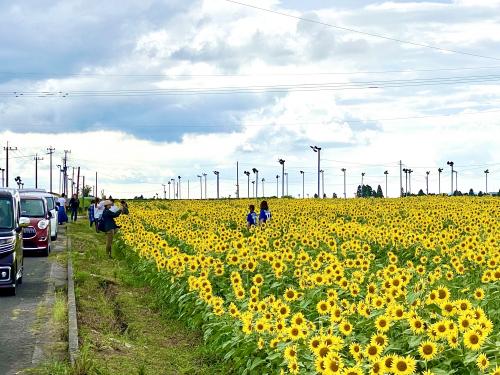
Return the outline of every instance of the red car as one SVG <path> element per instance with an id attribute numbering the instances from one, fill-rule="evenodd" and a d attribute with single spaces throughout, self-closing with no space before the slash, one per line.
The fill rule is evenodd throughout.
<path id="1" fill-rule="evenodd" d="M 22 248 L 25 253 L 29 251 L 41 251 L 43 255 L 48 256 L 51 249 L 51 235 L 50 221 L 51 215 L 47 208 L 47 204 L 44 198 L 27 194 L 23 194 L 21 197 L 21 216 L 24 217 L 29 218 L 30 224 L 23 228 L 23 244 Z"/>

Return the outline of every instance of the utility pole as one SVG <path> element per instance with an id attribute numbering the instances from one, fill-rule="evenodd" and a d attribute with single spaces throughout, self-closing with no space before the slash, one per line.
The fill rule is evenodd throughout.
<path id="1" fill-rule="evenodd" d="M 9 187 L 9 151 L 16 151 L 17 149 L 17 147 L 10 147 L 8 141 L 6 147 L 4 147 L 4 149 L 6 152 L 6 164 L 5 173 L 6 171 L 5 186 L 8 187 Z"/>
<path id="2" fill-rule="evenodd" d="M 255 196 L 258 197 L 258 172 L 259 172 L 256 168 L 252 168 L 252 171 L 255 175 Z"/>
<path id="3" fill-rule="evenodd" d="M 236 174 L 237 179 L 236 188 L 236 195 L 238 200 L 240 196 L 239 195 L 239 163 L 237 160 L 237 167 L 236 165 L 237 169 Z"/>
<path id="4" fill-rule="evenodd" d="M 284 170 L 285 160 L 283 159 L 279 159 L 278 161 L 282 166 L 282 178 L 281 176 L 282 180 L 282 198 L 284 195 Z"/>
<path id="5" fill-rule="evenodd" d="M 5 168 L 0 168 L 0 171 L 2 175 L 2 187 L 5 187 L 5 183 L 4 176 Z"/>
<path id="6" fill-rule="evenodd" d="M 265 196 L 264 186 L 265 178 L 262 178 L 261 183 L 262 181 L 262 197 L 266 197 Z"/>
<path id="7" fill-rule="evenodd" d="M 305 190 L 304 175 L 304 171 L 301 170 L 300 173 L 302 176 L 302 197 L 304 200 L 305 196 Z"/>
<path id="8" fill-rule="evenodd" d="M 219 176 L 220 172 L 218 171 L 214 171 L 214 173 L 217 177 L 217 199 L 219 199 Z"/>
<path id="9" fill-rule="evenodd" d="M 438 194 L 441 195 L 440 182 L 440 177 L 443 170 L 443 168 L 438 168 Z"/>
<path id="10" fill-rule="evenodd" d="M 489 170 L 487 169 L 484 171 L 486 180 L 486 185 L 485 194 L 488 194 L 488 178 Z"/>
<path id="11" fill-rule="evenodd" d="M 279 197 L 279 177 L 280 177 L 277 173 L 276 177 L 276 181 L 277 193 L 277 197 Z"/>
<path id="12" fill-rule="evenodd" d="M 403 171 L 405 174 L 405 194 L 403 195 L 407 196 L 408 194 L 408 169 L 406 168 L 404 168 Z"/>
<path id="13" fill-rule="evenodd" d="M 181 199 L 181 176 L 178 176 L 178 199 Z"/>
<path id="14" fill-rule="evenodd" d="M 205 199 L 207 199 L 207 174 L 205 173 L 201 174 L 204 176 L 205 188 Z"/>
<path id="15" fill-rule="evenodd" d="M 346 199 L 346 168 L 342 168 L 341 171 L 343 172 L 344 182 L 344 199 Z"/>
<path id="16" fill-rule="evenodd" d="M 38 189 L 38 161 L 44 160 L 43 159 L 42 157 L 38 157 L 38 154 L 36 154 L 34 158 L 35 162 L 35 189 Z"/>
<path id="17" fill-rule="evenodd" d="M 310 146 L 311 149 L 318 154 L 318 164 L 317 168 L 318 172 L 318 188 L 317 186 L 318 194 L 318 199 L 320 196 L 320 155 L 321 147 L 315 146 Z"/>
<path id="18" fill-rule="evenodd" d="M 72 150 L 64 150 L 64 156 L 65 154 L 63 161 L 63 193 L 67 195 L 68 195 L 67 181 L 68 177 L 67 172 L 67 154 L 72 152 L 70 151 Z M 97 182 L 96 184 L 96 189 L 97 187 Z"/>
<path id="19" fill-rule="evenodd" d="M 429 192 L 428 182 L 430 171 L 426 171 L 426 193 L 428 196 Z"/>
<path id="20" fill-rule="evenodd" d="M 250 172 L 248 171 L 244 171 L 244 173 L 247 177 L 247 198 L 250 198 L 249 189 L 250 180 L 249 179 Z"/>
<path id="21" fill-rule="evenodd" d="M 447 161 L 447 166 L 448 164 L 451 168 L 451 195 L 452 197 L 454 192 L 453 189 L 453 181 L 454 167 L 453 169 L 454 165 L 454 162 L 452 161 Z"/>
<path id="22" fill-rule="evenodd" d="M 387 188 L 388 184 L 388 171 L 386 171 L 388 170 L 384 171 L 385 177 L 385 197 L 388 198 L 388 192 Z"/>
<path id="23" fill-rule="evenodd" d="M 80 178 L 80 166 L 78 166 L 77 169 L 77 175 L 76 192 L 77 198 L 79 197 L 79 193 L 80 185 L 79 186 Z"/>
<path id="24" fill-rule="evenodd" d="M 200 183 L 200 200 L 203 199 L 202 183 L 202 177 L 201 175 L 197 175 L 198 179 L 199 177 Z"/>
<path id="25" fill-rule="evenodd" d="M 72 178 L 71 191 L 71 195 L 75 194 L 74 193 L 74 187 L 75 175 L 74 177 L 75 173 L 75 167 L 72 167 Z"/>
<path id="26" fill-rule="evenodd" d="M 400 160 L 400 188 L 400 197 L 403 197 L 403 193 L 402 176 L 402 160 Z"/>
<path id="27" fill-rule="evenodd" d="M 47 154 L 49 155 L 50 161 L 50 191 L 52 194 L 53 190 L 52 191 L 53 187 L 52 181 L 53 179 L 52 164 L 52 156 L 55 150 L 56 149 L 51 147 L 53 146 L 49 146 L 49 148 L 47 148 Z"/>

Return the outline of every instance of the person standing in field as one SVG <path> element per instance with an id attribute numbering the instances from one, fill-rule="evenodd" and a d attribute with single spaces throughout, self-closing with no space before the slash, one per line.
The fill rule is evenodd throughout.
<path id="1" fill-rule="evenodd" d="M 111 211 L 111 209 L 113 202 L 109 200 L 105 200 L 103 203 L 104 209 L 101 220 L 102 220 L 103 231 L 106 233 L 106 251 L 109 258 L 112 258 L 112 243 L 114 235 L 119 227 L 116 224 L 114 219 L 121 214 L 121 209 L 115 212 Z"/>
<path id="2" fill-rule="evenodd" d="M 255 206 L 253 205 L 249 205 L 249 211 L 250 211 L 247 216 L 247 228 L 249 229 L 253 226 L 257 225 L 258 223 L 258 218 L 256 213 L 255 212 Z"/>
<path id="3" fill-rule="evenodd" d="M 269 209 L 267 201 L 262 201 L 260 205 L 259 222 L 260 224 L 265 223 L 269 220 L 271 219 L 271 213 Z"/>
<path id="4" fill-rule="evenodd" d="M 89 220 L 90 226 L 91 228 L 95 220 L 94 214 L 95 210 L 95 199 L 93 199 L 90 204 L 88 210 L 88 218 Z"/>
<path id="5" fill-rule="evenodd" d="M 66 201 L 65 194 L 62 194 L 57 200 L 56 205 L 58 213 L 58 223 L 62 225 L 63 223 L 67 223 L 68 222 L 68 218 L 66 212 Z"/>
<path id="6" fill-rule="evenodd" d="M 127 215 L 129 214 L 129 210 L 128 205 L 125 200 L 121 200 L 120 202 L 122 214 Z"/>
<path id="7" fill-rule="evenodd" d="M 69 206 L 71 211 L 71 219 L 74 223 L 77 219 L 77 216 L 80 203 L 78 198 L 76 194 L 73 194 L 73 195 L 69 202 Z"/>
<path id="8" fill-rule="evenodd" d="M 100 221 L 104 210 L 103 201 L 96 197 L 95 199 L 94 216 L 95 228 L 96 232 L 99 232 L 99 221 Z"/>

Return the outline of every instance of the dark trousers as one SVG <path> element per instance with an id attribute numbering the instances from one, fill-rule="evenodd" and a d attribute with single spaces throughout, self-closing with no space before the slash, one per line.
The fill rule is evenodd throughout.
<path id="1" fill-rule="evenodd" d="M 76 221 L 77 219 L 77 208 L 71 208 L 71 220 Z"/>

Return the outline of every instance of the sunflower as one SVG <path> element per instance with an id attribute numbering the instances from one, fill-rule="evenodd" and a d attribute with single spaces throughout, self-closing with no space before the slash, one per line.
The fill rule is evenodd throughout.
<path id="1" fill-rule="evenodd" d="M 418 350 L 421 358 L 427 361 L 431 360 L 436 357 L 437 353 L 437 346 L 434 342 L 430 341 L 426 341 L 422 343 L 421 343 Z"/>
<path id="2" fill-rule="evenodd" d="M 487 357 L 484 353 L 481 353 L 477 358 L 476 363 L 477 367 L 482 371 L 485 371 L 489 366 L 489 361 Z"/>
<path id="3" fill-rule="evenodd" d="M 369 359 L 370 362 L 373 362 L 377 360 L 380 356 L 382 349 L 378 345 L 370 344 L 368 345 L 367 345 L 364 352 L 365 356 Z"/>
<path id="4" fill-rule="evenodd" d="M 381 349 L 383 350 L 388 344 L 389 341 L 387 336 L 385 334 L 379 333 L 374 335 L 373 335 L 370 340 L 370 344 L 375 345 L 376 345 Z"/>
<path id="5" fill-rule="evenodd" d="M 464 334 L 463 341 L 466 348 L 476 351 L 479 350 L 483 343 L 484 339 L 474 330 L 469 330 Z"/>
<path id="6" fill-rule="evenodd" d="M 298 294 L 296 290 L 293 288 L 287 288 L 284 294 L 284 297 L 285 301 L 290 302 L 294 301 L 298 298 Z"/>
<path id="7" fill-rule="evenodd" d="M 380 375 L 385 373 L 385 367 L 382 361 L 380 360 L 378 360 L 373 363 L 371 368 L 370 375 Z"/>
<path id="8" fill-rule="evenodd" d="M 407 375 L 414 374 L 416 366 L 416 362 L 413 358 L 409 357 L 395 356 L 394 361 L 392 366 L 392 370 L 394 375 Z"/>
<path id="9" fill-rule="evenodd" d="M 379 332 L 386 332 L 389 330 L 390 326 L 390 322 L 389 318 L 383 315 L 377 318 L 375 322 L 375 326 Z"/>
<path id="10" fill-rule="evenodd" d="M 485 295 L 485 293 L 483 289 L 481 288 L 477 288 L 474 292 L 474 297 L 475 299 L 480 301 L 484 299 Z"/>
<path id="11" fill-rule="evenodd" d="M 345 369 L 342 373 L 342 375 L 363 375 L 363 371 L 360 367 L 356 366 L 354 367 L 350 367 Z"/>
<path id="12" fill-rule="evenodd" d="M 288 362 L 292 361 L 297 360 L 297 346 L 295 345 L 290 345 L 288 346 L 287 346 L 284 352 L 285 361 L 286 359 Z"/>
<path id="13" fill-rule="evenodd" d="M 349 321 L 345 320 L 339 323 L 339 331 L 346 336 L 350 335 L 351 334 L 353 330 L 353 326 L 352 325 Z"/>
<path id="14" fill-rule="evenodd" d="M 328 354 L 325 360 L 325 365 L 326 369 L 325 374 L 332 375 L 339 374 L 341 373 L 344 366 L 341 358 L 336 354 L 332 352 Z"/>

